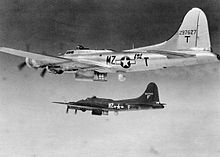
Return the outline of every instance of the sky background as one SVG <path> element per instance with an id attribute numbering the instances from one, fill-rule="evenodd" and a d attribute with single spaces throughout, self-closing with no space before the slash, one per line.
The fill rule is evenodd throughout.
<path id="1" fill-rule="evenodd" d="M 108 77 L 108 82 L 79 82 L 74 80 L 74 76 L 70 74 L 64 75 L 53 75 L 47 73 L 44 79 L 39 76 L 40 72 L 25 67 L 21 72 L 16 66 L 25 60 L 22 58 L 0 53 L 0 156 L 30 157 L 89 156 L 141 156 L 181 156 L 220 156 L 220 150 L 220 68 L 219 64 L 213 64 L 144 72 L 126 74 L 127 78 L 126 82 L 118 82 L 117 75 L 111 73 Z M 174 34 L 188 10 L 194 7 L 200 7 L 208 17 L 212 47 L 215 53 L 220 53 L 220 0 L 197 0 L 193 1 L 185 0 L 178 1 L 164 0 L 132 0 L 64 0 L 9 0 L 0 0 L 0 45 L 25 50 L 29 47 L 29 51 L 54 55 L 74 47 L 78 44 L 82 44 L 93 49 L 109 48 L 117 50 L 128 49 L 132 47 L 132 42 L 137 47 L 158 43 L 164 41 Z M 168 104 L 163 110 L 153 110 L 133 112 L 124 112 L 115 117 L 113 112 L 106 116 L 92 116 L 90 112 L 83 113 L 79 111 L 77 115 L 65 113 L 66 108 L 61 105 L 52 104 L 51 101 L 74 101 L 95 95 L 101 97 L 116 99 L 123 99 L 135 97 L 141 95 L 150 81 L 156 82 L 159 88 L 160 101 Z"/>

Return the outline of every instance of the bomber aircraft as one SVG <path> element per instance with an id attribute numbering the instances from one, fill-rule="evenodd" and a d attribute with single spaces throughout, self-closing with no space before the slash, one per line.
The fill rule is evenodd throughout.
<path id="1" fill-rule="evenodd" d="M 152 83 L 149 83 L 144 93 L 140 96 L 136 98 L 132 99 L 116 100 L 101 98 L 94 96 L 90 98 L 86 98 L 85 100 L 80 100 L 76 102 L 52 102 L 54 103 L 63 104 L 67 106 L 66 113 L 68 113 L 70 108 L 71 109 L 75 110 L 75 115 L 77 112 L 77 110 L 81 110 L 83 112 L 90 110 L 92 115 L 108 115 L 109 110 L 110 111 L 114 111 L 116 115 L 117 115 L 119 111 L 130 111 L 139 110 L 156 109 L 160 109 L 164 108 L 165 103 L 161 103 L 159 100 L 158 88 L 156 84 L 154 82 L 150 82 Z"/>
<path id="2" fill-rule="evenodd" d="M 101 81 L 107 81 L 107 73 L 117 73 L 120 81 L 125 81 L 125 73 L 130 72 L 135 72 L 153 70 L 173 67 L 193 65 L 218 62 L 220 59 L 220 55 L 212 53 L 207 19 L 206 16 L 202 10 L 198 8 L 192 8 L 185 16 L 181 25 L 175 34 L 170 39 L 159 44 L 126 50 L 120 52 L 116 52 L 111 50 L 92 50 L 84 49 L 68 50 L 64 54 L 57 56 L 43 55 L 5 47 L 0 47 L 0 51 L 6 53 L 23 57 L 25 57 L 25 64 L 34 69 L 43 69 L 41 75 L 44 76 L 45 72 L 48 71 L 53 74 L 74 73 L 76 80 Z"/>

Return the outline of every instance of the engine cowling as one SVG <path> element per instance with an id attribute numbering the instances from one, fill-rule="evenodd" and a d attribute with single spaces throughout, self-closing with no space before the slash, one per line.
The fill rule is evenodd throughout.
<path id="1" fill-rule="evenodd" d="M 39 68 L 40 65 L 36 62 L 37 61 L 29 58 L 26 58 L 25 61 L 27 66 L 31 68 Z"/>
<path id="2" fill-rule="evenodd" d="M 57 74 L 61 74 L 65 71 L 62 70 L 62 68 L 58 67 L 47 66 L 46 68 L 48 72 L 49 71 L 50 73 Z"/>

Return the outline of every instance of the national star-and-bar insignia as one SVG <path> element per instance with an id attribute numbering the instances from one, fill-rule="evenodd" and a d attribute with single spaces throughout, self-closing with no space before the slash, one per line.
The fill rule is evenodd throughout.
<path id="1" fill-rule="evenodd" d="M 124 68 L 130 68 L 131 64 L 136 64 L 136 63 L 135 59 L 129 59 L 131 58 L 127 56 L 123 56 L 120 60 L 117 60 L 115 61 L 116 65 L 120 65 Z"/>

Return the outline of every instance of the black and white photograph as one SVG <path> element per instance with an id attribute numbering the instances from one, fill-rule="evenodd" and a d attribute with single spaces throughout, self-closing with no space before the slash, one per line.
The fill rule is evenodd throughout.
<path id="1" fill-rule="evenodd" d="M 104 157 L 187 157 L 220 157 L 220 10 L 220 0 L 76 0 L 0 0 L 0 157 Z"/>

